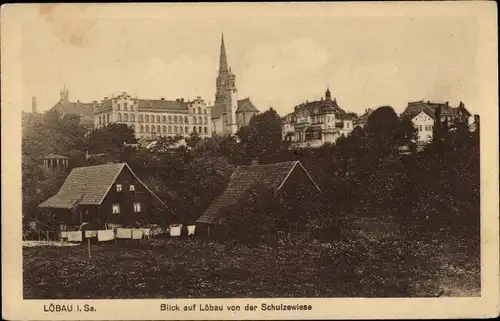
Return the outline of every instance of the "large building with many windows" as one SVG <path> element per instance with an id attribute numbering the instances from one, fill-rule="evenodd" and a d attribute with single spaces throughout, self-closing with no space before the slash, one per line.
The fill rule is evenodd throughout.
<path id="1" fill-rule="evenodd" d="M 282 139 L 288 141 L 297 146 L 304 147 L 319 147 L 326 143 L 334 143 L 339 137 L 348 135 L 353 129 L 353 120 L 356 118 L 354 114 L 348 113 L 339 107 L 335 98 L 331 99 L 331 91 L 327 89 L 324 97 L 320 100 L 311 102 L 307 101 L 294 107 L 294 112 L 287 114 L 282 120 Z"/>
<path id="2" fill-rule="evenodd" d="M 139 99 L 124 92 L 121 94 L 110 98 L 106 97 L 99 103 L 95 105 L 94 112 L 94 125 L 96 129 L 111 123 L 122 123 L 131 126 L 135 131 L 137 138 L 152 138 L 160 136 L 182 136 L 187 137 L 193 133 L 197 133 L 202 137 L 210 137 L 212 132 L 210 118 L 210 109 L 200 96 L 193 100 L 187 101 L 183 99 L 167 100 L 163 98 L 159 99 Z"/>

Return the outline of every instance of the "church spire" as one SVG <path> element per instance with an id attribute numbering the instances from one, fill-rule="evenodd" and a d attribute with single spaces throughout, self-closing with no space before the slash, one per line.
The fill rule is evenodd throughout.
<path id="1" fill-rule="evenodd" d="M 223 32 L 222 34 L 221 41 L 220 60 L 220 65 L 219 72 L 226 72 L 228 71 L 228 67 L 226 54 Z"/>

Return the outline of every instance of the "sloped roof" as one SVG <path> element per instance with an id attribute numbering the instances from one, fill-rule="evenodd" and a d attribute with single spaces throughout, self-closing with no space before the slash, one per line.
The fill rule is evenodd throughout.
<path id="1" fill-rule="evenodd" d="M 44 157 L 43 159 L 69 159 L 69 158 L 64 156 L 58 155 L 51 153 L 50 154 Z"/>
<path id="2" fill-rule="evenodd" d="M 249 98 L 245 98 L 245 99 L 238 100 L 238 106 L 236 112 L 236 113 L 247 112 L 260 112 L 255 105 L 251 102 Z M 211 106 L 211 117 L 212 119 L 221 117 L 221 115 L 225 113 L 225 105 L 223 104 L 216 104 L 213 106 Z"/>
<path id="3" fill-rule="evenodd" d="M 466 116 L 471 116 L 470 112 L 466 109 L 462 103 L 457 107 L 452 107 L 447 103 L 438 103 L 419 101 L 415 102 L 409 102 L 408 105 L 402 114 L 402 116 L 408 116 L 409 118 L 413 118 L 422 112 L 423 112 L 433 119 L 435 118 L 435 112 L 436 108 L 441 107 L 441 116 L 447 117 L 452 116 L 457 116 L 461 110 Z"/>
<path id="4" fill-rule="evenodd" d="M 94 113 L 93 109 L 94 103 L 73 102 L 61 100 L 53 106 L 51 110 L 56 111 L 62 115 L 69 114 L 76 115 L 80 116 L 80 123 L 86 127 L 93 127 L 93 117 Z"/>
<path id="5" fill-rule="evenodd" d="M 188 103 L 184 101 L 176 100 L 148 99 L 138 99 L 138 105 L 139 110 L 158 110 L 181 111 L 188 111 Z"/>
<path id="6" fill-rule="evenodd" d="M 216 199 L 197 221 L 199 223 L 206 223 L 210 224 L 219 222 L 219 211 L 227 206 L 236 205 L 241 198 L 243 198 L 247 191 L 254 186 L 259 185 L 263 185 L 269 188 L 273 188 L 277 191 L 282 187 L 292 171 L 298 166 L 304 170 L 319 191 L 319 188 L 299 161 L 292 161 L 279 163 L 262 165 L 238 166 L 233 173 L 230 178 L 229 184 L 223 194 Z"/>
<path id="7" fill-rule="evenodd" d="M 125 162 L 120 164 L 109 164 L 93 166 L 74 168 L 66 179 L 59 191 L 53 196 L 39 205 L 39 207 L 46 208 L 61 208 L 68 209 L 78 205 L 100 205 L 118 176 L 124 168 L 127 168 L 145 188 L 161 202 L 163 203 L 145 184 L 141 182 Z"/>
<path id="8" fill-rule="evenodd" d="M 336 99 L 333 100 L 329 99 L 324 99 L 326 100 L 321 100 L 309 102 L 304 103 L 297 106 L 294 112 L 294 114 L 300 113 L 301 111 L 306 110 L 310 115 L 319 114 L 323 114 L 328 112 L 332 112 L 337 115 L 342 115 L 346 113 L 343 109 L 338 106 Z"/>
<path id="9" fill-rule="evenodd" d="M 238 100 L 238 106 L 236 112 L 236 113 L 245 112 L 259 112 L 259 111 L 253 104 L 250 100 L 249 98 L 244 98 L 246 99 Z"/>

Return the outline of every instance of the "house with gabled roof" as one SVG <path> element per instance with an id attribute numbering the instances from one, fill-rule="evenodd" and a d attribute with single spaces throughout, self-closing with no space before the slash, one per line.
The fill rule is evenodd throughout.
<path id="1" fill-rule="evenodd" d="M 460 102 L 456 108 L 449 105 L 449 102 L 443 103 L 437 103 L 428 101 L 426 102 L 422 101 L 409 102 L 401 117 L 407 117 L 411 120 L 418 132 L 418 143 L 427 143 L 433 140 L 433 131 L 436 120 L 442 123 L 446 122 L 449 123 L 455 120 L 468 120 L 470 123 L 471 117 L 471 113 L 466 108 L 463 102 Z M 436 111 L 439 107 L 440 111 L 440 115 L 441 119 L 435 119 Z"/>
<path id="2" fill-rule="evenodd" d="M 136 222 L 144 222 L 150 220 L 155 220 L 155 209 L 163 205 L 163 201 L 135 175 L 131 168 L 125 163 L 118 163 L 74 168 L 70 173 L 57 193 L 39 205 L 40 209 L 45 212 L 49 212 L 55 216 L 58 222 L 65 225 L 74 226 L 87 223 L 96 228 L 103 228 L 108 224 L 132 225 Z"/>
<path id="3" fill-rule="evenodd" d="M 236 205 L 248 195 L 248 191 L 255 187 L 264 187 L 273 191 L 275 196 L 281 193 L 293 198 L 296 193 L 310 193 L 317 194 L 322 193 L 320 189 L 303 165 L 298 161 L 290 161 L 281 163 L 267 164 L 254 164 L 246 166 L 238 166 L 231 176 L 227 187 L 223 193 L 215 200 L 196 222 L 197 224 L 197 234 L 205 234 L 209 236 L 216 230 L 222 227 L 227 219 L 227 213 L 226 209 Z M 238 215 L 236 212 L 228 215 Z"/>

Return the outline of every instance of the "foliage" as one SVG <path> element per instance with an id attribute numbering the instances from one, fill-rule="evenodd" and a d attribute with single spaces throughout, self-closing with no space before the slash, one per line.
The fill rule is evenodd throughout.
<path id="1" fill-rule="evenodd" d="M 88 142 L 89 152 L 94 153 L 98 153 L 115 152 L 125 144 L 123 143 L 132 144 L 136 143 L 135 135 L 133 128 L 125 124 L 111 123 L 107 125 L 93 130 L 88 136 Z"/>

